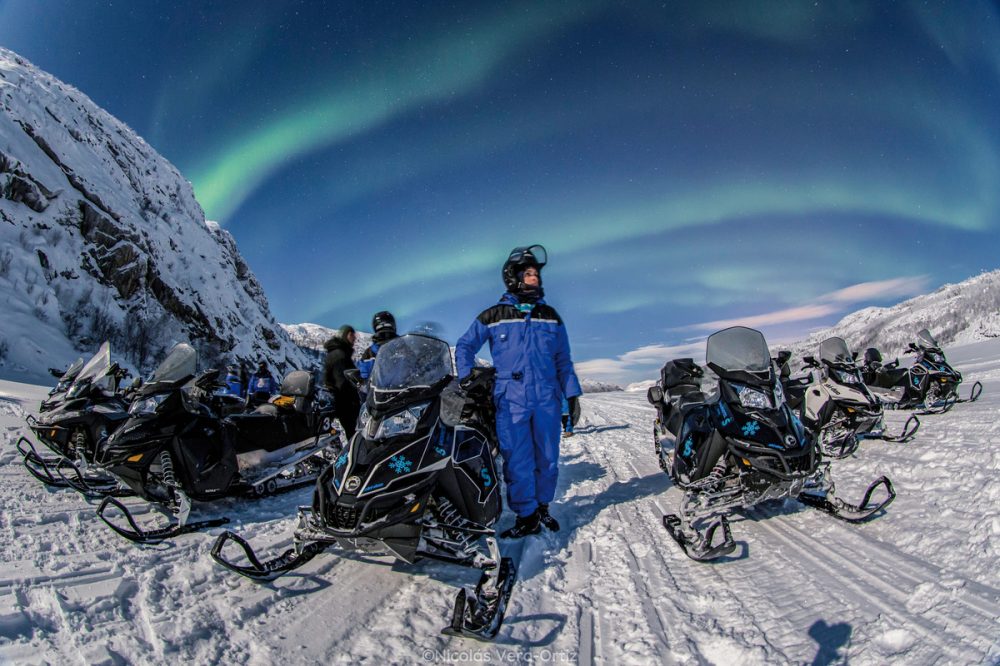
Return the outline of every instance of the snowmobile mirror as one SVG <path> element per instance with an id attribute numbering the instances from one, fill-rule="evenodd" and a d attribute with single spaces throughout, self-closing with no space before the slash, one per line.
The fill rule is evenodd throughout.
<path id="1" fill-rule="evenodd" d="M 791 357 L 791 352 L 787 350 L 782 350 L 777 353 L 775 360 L 779 366 L 783 365 L 789 361 Z"/>
<path id="2" fill-rule="evenodd" d="M 857 351 L 853 351 L 855 352 L 852 352 L 852 357 L 854 361 L 857 361 L 859 355 Z"/>
<path id="3" fill-rule="evenodd" d="M 649 387 L 647 394 L 647 399 L 651 404 L 656 405 L 663 401 L 663 392 L 661 387 L 657 385 Z"/>
<path id="4" fill-rule="evenodd" d="M 363 381 L 360 374 L 360 370 L 356 369 L 349 369 L 344 372 L 345 378 L 353 384 L 357 388 L 361 388 L 363 384 Z"/>
<path id="5" fill-rule="evenodd" d="M 65 373 L 65 371 L 55 368 L 49 368 L 48 370 L 50 374 L 54 377 L 58 379 L 62 377 Z"/>
<path id="6" fill-rule="evenodd" d="M 808 366 L 818 366 L 816 359 L 812 356 L 804 356 L 803 359 L 807 367 Z"/>

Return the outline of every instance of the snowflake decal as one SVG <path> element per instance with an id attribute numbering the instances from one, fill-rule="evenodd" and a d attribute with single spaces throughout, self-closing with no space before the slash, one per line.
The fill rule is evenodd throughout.
<path id="1" fill-rule="evenodd" d="M 440 446 L 436 446 L 434 450 L 437 455 L 441 457 L 445 457 L 447 454 L 447 450 Z"/>
<path id="2" fill-rule="evenodd" d="M 411 471 L 412 467 L 412 462 L 402 455 L 401 454 L 397 454 L 390 459 L 389 466 L 395 473 L 400 474 Z"/>
<path id="3" fill-rule="evenodd" d="M 345 451 L 337 459 L 335 463 L 335 469 L 339 469 L 347 463 L 348 455 Z"/>
<path id="4" fill-rule="evenodd" d="M 760 427 L 756 421 L 750 421 L 743 425 L 742 429 L 743 435 L 749 437 L 755 435 L 759 431 Z"/>

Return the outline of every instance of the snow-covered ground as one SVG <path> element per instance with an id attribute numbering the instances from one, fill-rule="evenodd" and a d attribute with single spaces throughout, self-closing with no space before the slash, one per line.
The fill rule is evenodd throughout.
<path id="1" fill-rule="evenodd" d="M 987 341 L 947 350 L 968 381 L 983 381 L 983 399 L 940 416 L 926 416 L 917 438 L 908 444 L 864 443 L 857 457 L 834 464 L 840 493 L 851 501 L 880 473 L 891 476 L 899 495 L 886 514 L 864 525 L 844 524 L 792 501 L 769 504 L 732 519 L 739 548 L 732 559 L 702 565 L 686 558 L 662 529 L 660 516 L 676 507 L 680 494 L 656 465 L 651 438 L 653 413 L 641 392 L 586 395 L 578 436 L 564 441 L 559 496 L 553 508 L 564 530 L 530 539 L 524 546 L 519 578 L 505 625 L 492 646 L 441 637 L 458 583 L 474 584 L 476 575 L 434 562 L 402 567 L 382 558 L 322 556 L 274 583 L 256 584 L 219 568 L 208 555 L 215 533 L 185 535 L 157 548 L 137 548 L 109 531 L 96 517 L 93 506 L 71 491 L 47 491 L 21 468 L 13 444 L 45 389 L 0 381 L 0 610 L 0 663 L 479 663 L 483 662 L 788 664 L 792 663 L 917 664 L 1000 663 L 1000 393 L 1000 341 Z M 231 500 L 201 507 L 201 512 L 229 515 L 233 527 L 267 555 L 289 547 L 294 506 L 309 501 L 311 490 L 243 505 Z M 900 426 L 907 414 L 889 413 L 889 425 Z"/>

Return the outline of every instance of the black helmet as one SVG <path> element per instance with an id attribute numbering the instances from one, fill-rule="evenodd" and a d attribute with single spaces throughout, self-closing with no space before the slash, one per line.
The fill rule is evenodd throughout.
<path id="1" fill-rule="evenodd" d="M 373 339 L 377 342 L 382 342 L 397 337 L 396 321 L 393 315 L 387 311 L 382 311 L 375 314 L 372 319 Z"/>
<path id="2" fill-rule="evenodd" d="M 534 267 L 540 271 L 547 264 L 547 254 L 545 248 L 539 244 L 526 247 L 518 247 L 512 250 L 502 269 L 502 275 L 504 283 L 508 291 L 515 294 L 522 294 L 528 291 L 538 291 L 527 287 L 521 279 L 524 270 L 529 267 Z"/>

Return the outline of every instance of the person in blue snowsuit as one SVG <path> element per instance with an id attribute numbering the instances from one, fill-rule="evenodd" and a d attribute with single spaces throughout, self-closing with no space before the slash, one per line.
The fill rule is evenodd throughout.
<path id="1" fill-rule="evenodd" d="M 258 405 L 268 401 L 270 397 L 278 391 L 279 385 L 267 367 L 265 362 L 261 361 L 258 365 L 257 369 L 251 374 L 247 386 L 246 393 L 248 402 L 253 405 Z"/>
<path id="2" fill-rule="evenodd" d="M 517 516 L 515 525 L 501 534 L 501 538 L 518 538 L 540 532 L 542 525 L 555 532 L 560 526 L 549 512 L 549 504 L 554 500 L 557 478 L 563 395 L 574 405 L 582 390 L 573 368 L 567 332 L 558 312 L 544 301 L 540 272 L 547 260 L 544 247 L 534 246 L 513 249 L 503 267 L 502 274 L 507 291 L 496 304 L 481 313 L 457 342 L 455 351 L 459 379 L 467 377 L 474 366 L 476 352 L 488 341 L 496 372 L 494 399 L 497 408 L 496 425 L 507 484 L 508 504 Z"/>

